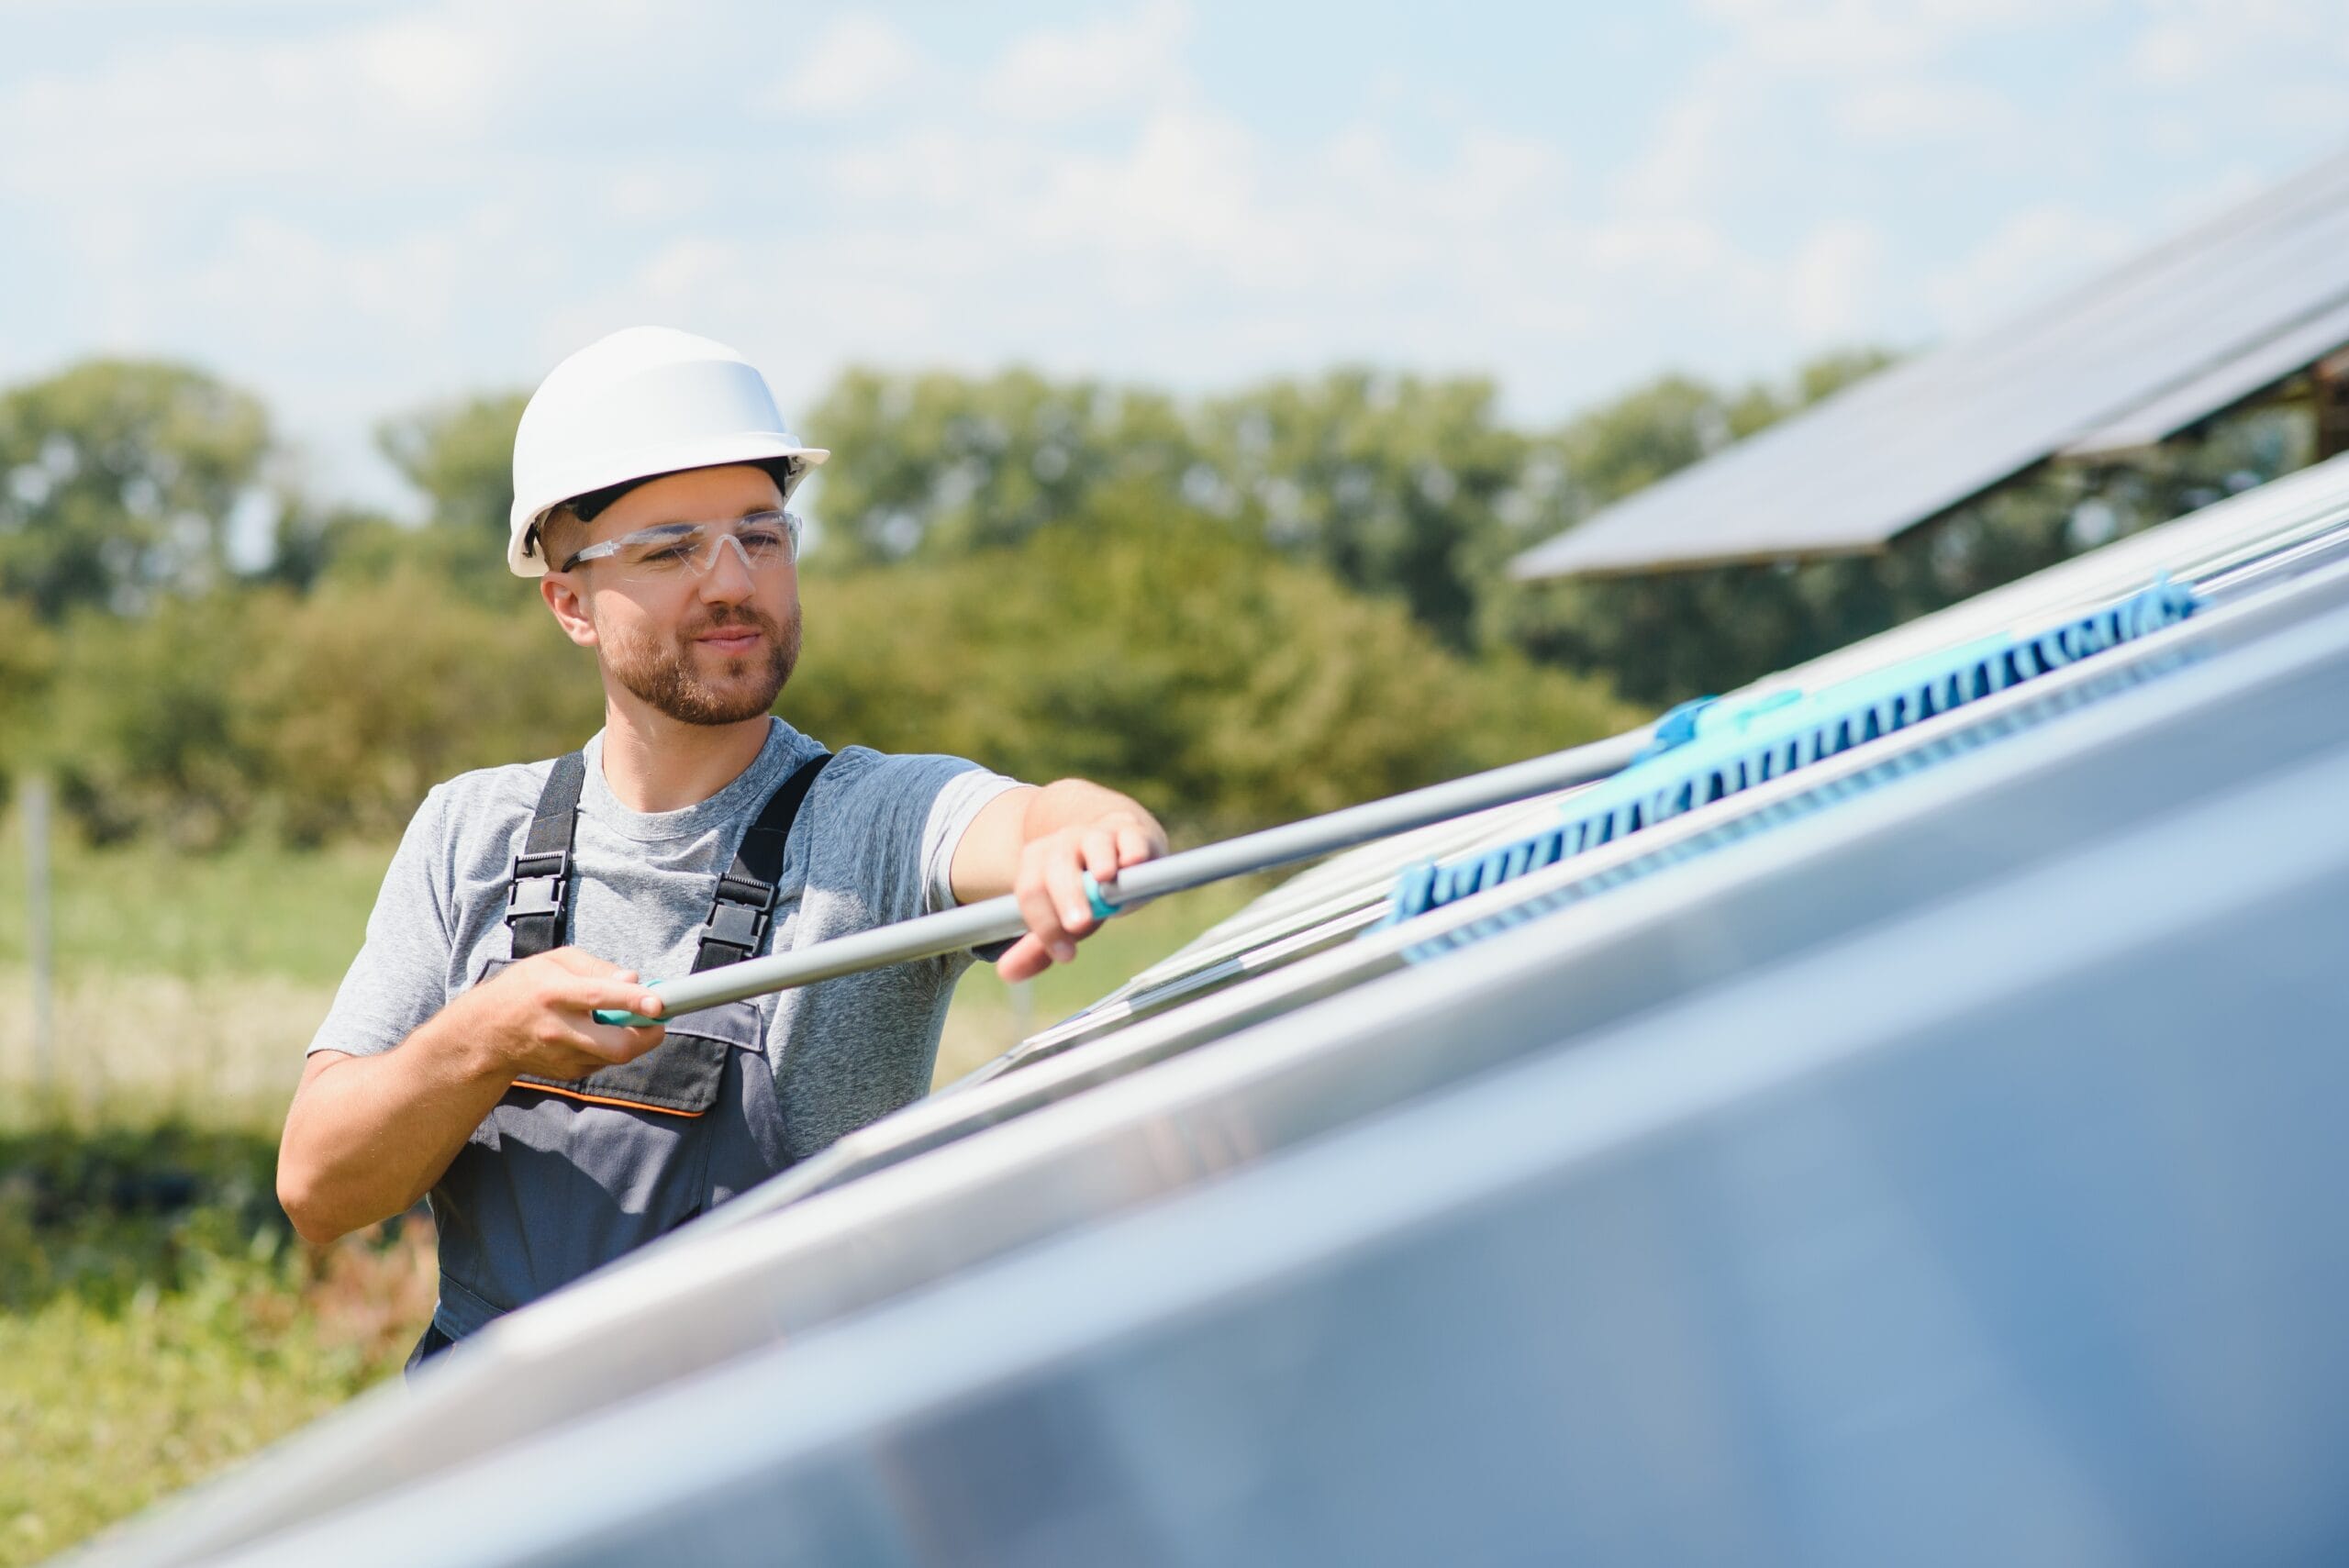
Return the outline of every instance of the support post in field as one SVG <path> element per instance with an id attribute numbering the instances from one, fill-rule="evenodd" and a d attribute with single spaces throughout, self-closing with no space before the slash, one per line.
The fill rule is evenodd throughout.
<path id="1" fill-rule="evenodd" d="M 50 883 L 50 786 L 46 776 L 36 773 L 24 782 L 23 819 L 26 842 L 28 915 L 28 952 L 30 973 L 32 1043 L 35 1084 L 44 1096 L 54 1089 L 53 948 L 51 940 Z"/>

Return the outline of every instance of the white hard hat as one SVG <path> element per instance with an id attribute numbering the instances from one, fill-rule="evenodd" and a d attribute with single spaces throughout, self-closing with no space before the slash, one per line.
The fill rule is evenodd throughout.
<path id="1" fill-rule="evenodd" d="M 786 428 L 763 375 L 736 351 L 713 340 L 671 328 L 638 326 L 614 332 L 570 356 L 546 376 L 523 411 L 515 440 L 508 565 L 518 575 L 534 578 L 549 570 L 530 530 L 563 501 L 620 484 L 693 468 L 788 460 L 785 498 L 811 466 L 826 461 L 828 450 L 806 446 Z"/>

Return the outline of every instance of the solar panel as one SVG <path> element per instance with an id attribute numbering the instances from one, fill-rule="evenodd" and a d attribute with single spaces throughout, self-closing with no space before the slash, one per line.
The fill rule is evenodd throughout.
<path id="1" fill-rule="evenodd" d="M 103 1562 L 180 1562 L 358 1505 L 377 1490 L 482 1463 L 540 1431 L 789 1339 L 821 1332 L 1052 1240 L 1082 1231 L 1440 1091 L 1575 1033 L 1598 1030 L 1896 914 L 1926 892 L 1983 878 L 2286 764 L 2341 737 L 2349 711 L 2291 693 L 2339 691 L 2349 663 L 2349 628 L 2331 655 L 2284 635 L 2349 579 L 2321 573 L 2176 629 L 2223 655 L 2109 706 L 1975 759 L 2018 793 L 2071 768 L 2070 797 L 2096 800 L 2096 814 L 2023 817 L 1957 766 L 1869 809 L 1851 801 L 1742 861 L 1730 851 L 1542 921 L 1542 947 L 1513 950 L 1519 932 L 1426 968 L 1343 985 L 1319 1005 L 1146 1073 L 1043 1108 L 1032 1118 L 718 1232 L 689 1232 L 500 1325 L 415 1388 L 375 1396 L 241 1480 L 206 1496 Z M 2137 751 L 2165 734 L 2184 764 L 2153 767 Z M 2199 715 L 2203 743 L 2181 748 L 2175 733 Z M 1887 848 L 1904 848 L 1912 875 L 1887 873 Z M 1516 965 L 1508 986 L 1492 989 L 1493 964 Z M 1966 826 L 1971 818 L 2006 824 L 2000 838 Z M 1821 884 L 1844 889 L 1840 905 L 1816 896 Z M 1181 1028 L 1173 1015 L 1132 1032 Z M 2277 722 L 2316 706 L 2308 722 Z"/>
<path id="2" fill-rule="evenodd" d="M 2343 155 L 1998 328 L 1887 370 L 1632 495 L 1516 559 L 1513 574 L 1531 578 L 1865 553 L 2118 419 L 2237 363 L 2294 328 L 2349 306 L 2349 154 Z"/>
<path id="3" fill-rule="evenodd" d="M 1798 920 L 1853 898 L 1874 908 L 1840 935 L 1318 1140 L 1286 1145 L 1235 1177 L 956 1273 L 935 1289 L 759 1352 L 225 1561 L 584 1564 L 646 1561 L 950 1563 L 1781 1560 L 1810 1562 L 2329 1560 L 2349 1538 L 2337 1477 L 2349 1440 L 2349 1362 L 2333 1320 L 2349 1263 L 2332 1198 L 2349 1170 L 2335 1113 L 2349 1087 L 2335 956 L 2349 939 L 2349 767 L 2333 677 L 2271 688 L 2273 711 L 2201 700 L 2128 774 L 2177 777 L 2288 731 L 2332 731 L 2292 760 L 2241 770 L 2193 799 L 2114 821 L 2115 757 L 2040 778 L 2043 811 L 2076 837 L 1964 887 L 1885 909 L 1880 890 L 1957 846 L 1909 833 L 1841 865 L 1818 851 L 1855 831 L 1835 817 L 1776 872 L 1778 911 Z M 1541 1031 L 1551 1019 L 1564 923 L 1521 928 L 1427 978 L 1475 1029 Z M 2349 624 L 2337 615 L 2298 636 L 2302 675 L 2349 652 Z M 1369 987 L 1334 1003 L 1369 1040 L 1404 1027 Z M 1654 905 L 1677 902 L 1695 936 L 1720 923 L 1693 889 L 1656 884 Z M 1954 834 L 2002 817 L 1962 790 L 1942 804 Z M 605 1454 L 627 1455 L 625 1485 L 562 1485 Z M 1976 782 L 2013 785 L 2014 765 L 1987 752 Z M 2206 695 L 2147 686 L 2143 710 Z"/>
<path id="4" fill-rule="evenodd" d="M 2124 455 L 2151 449 L 2196 424 L 2269 389 L 2349 343 L 2349 301 L 2328 308 L 2182 384 L 2062 448 L 2062 456 L 2085 459 Z"/>

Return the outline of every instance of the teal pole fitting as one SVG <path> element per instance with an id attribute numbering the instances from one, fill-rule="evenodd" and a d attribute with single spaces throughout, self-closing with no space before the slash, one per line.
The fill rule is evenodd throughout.
<path id="1" fill-rule="evenodd" d="M 617 1027 L 643 1027 L 662 1025 L 668 1021 L 665 1018 L 651 1018 L 623 1009 L 601 1008 L 594 1010 L 592 1017 L 596 1023 Z M 656 980 L 645 984 L 643 989 L 656 995 L 660 993 L 666 982 Z"/>
<path id="2" fill-rule="evenodd" d="M 1097 879 L 1088 870 L 1083 875 L 1083 885 L 1094 917 L 1099 921 L 1106 921 L 1119 912 L 1120 906 L 1108 901 Z"/>

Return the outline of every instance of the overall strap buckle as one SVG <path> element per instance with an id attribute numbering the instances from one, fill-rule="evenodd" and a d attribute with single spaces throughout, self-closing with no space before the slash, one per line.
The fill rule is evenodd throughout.
<path id="1" fill-rule="evenodd" d="M 774 923 L 787 843 L 801 806 L 831 754 L 820 753 L 801 765 L 778 786 L 746 832 L 728 871 L 719 879 L 710 915 L 699 931 L 694 972 L 697 973 L 753 958 L 764 944 Z"/>
<path id="2" fill-rule="evenodd" d="M 575 751 L 557 760 L 551 769 L 522 845 L 510 861 L 505 920 L 510 930 L 510 954 L 518 961 L 560 947 L 564 936 L 572 872 L 572 849 L 584 773 L 584 755 Z"/>
<path id="3" fill-rule="evenodd" d="M 570 873 L 570 855 L 567 849 L 538 853 L 517 852 L 509 864 L 508 891 L 505 918 L 509 925 L 522 918 L 559 917 L 563 909 L 565 893 Z"/>
<path id="4" fill-rule="evenodd" d="M 701 929 L 699 940 L 704 948 L 713 945 L 740 950 L 740 956 L 724 962 L 738 962 L 753 954 L 764 940 L 778 897 L 778 889 L 772 885 L 747 884 L 730 875 L 721 880 L 710 917 Z"/>

